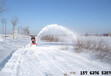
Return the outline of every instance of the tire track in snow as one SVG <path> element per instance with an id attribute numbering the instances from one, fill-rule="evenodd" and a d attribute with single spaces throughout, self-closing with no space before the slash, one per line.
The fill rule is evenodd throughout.
<path id="1" fill-rule="evenodd" d="M 58 71 L 59 73 L 61 73 L 61 70 L 63 72 L 63 69 L 61 69 L 63 66 L 61 67 L 61 65 L 57 63 L 56 63 L 56 61 L 52 60 L 52 58 L 49 57 L 48 54 L 46 54 L 46 51 L 44 52 L 44 50 L 42 49 L 38 51 L 41 51 L 42 53 L 40 57 L 41 62 L 45 61 L 44 59 L 48 59 L 46 61 L 48 61 L 48 63 L 46 65 L 50 66 L 51 68 L 50 68 L 51 69 L 50 72 L 52 72 L 53 69 L 55 69 L 55 72 L 57 72 Z M 37 51 L 35 53 L 37 54 Z M 42 62 L 41 64 L 43 64 Z M 44 67 L 47 68 L 47 67 Z M 53 66 L 53 69 L 52 69 Z M 49 64 L 51 64 L 49 65 Z M 43 60 L 42 59 L 43 59 Z M 51 66 L 50 65 L 51 65 Z M 54 73 L 54 72 L 53 72 Z"/>
<path id="2" fill-rule="evenodd" d="M 16 76 L 18 75 L 21 61 L 22 53 L 24 53 L 24 51 L 20 51 L 24 49 L 23 48 L 16 50 L 13 54 L 11 53 L 13 55 L 8 55 L 11 56 L 9 61 L 8 59 L 8 61 L 5 65 L 3 69 L 2 68 L 1 73 L 3 71 L 4 72 L 8 70 L 11 70 L 7 72 L 9 73 L 6 74 L 13 76 L 13 75 Z M 10 73 L 13 72 L 15 73 Z"/>
<path id="3" fill-rule="evenodd" d="M 40 63 L 39 66 L 41 66 L 41 68 L 37 67 L 39 69 L 39 72 L 41 72 L 41 76 L 44 76 L 45 73 L 47 72 L 48 69 L 47 67 L 48 67 L 47 64 L 45 62 L 44 58 L 43 58 L 44 56 L 40 57 L 37 51 L 36 51 L 35 55 L 36 54 L 36 58 L 38 58 L 39 61 L 38 63 Z M 33 62 L 33 59 L 31 63 L 33 63 L 36 64 L 36 62 Z M 41 70 L 42 67 L 44 70 Z M 40 52 L 41 50 L 39 49 Z M 36 67 L 36 65 L 35 66 Z M 33 50 L 32 50 L 33 51 Z M 33 65 L 34 66 L 34 65 Z"/>
<path id="4" fill-rule="evenodd" d="M 39 66 L 40 64 L 39 64 L 40 60 L 39 60 L 39 62 L 35 61 L 36 59 L 35 59 L 36 58 L 35 55 L 33 55 L 33 50 L 28 50 L 29 51 L 28 53 L 29 53 L 25 58 L 27 58 L 30 59 L 31 61 L 29 61 L 27 60 L 29 64 L 32 66 L 32 70 L 34 70 L 35 69 L 36 72 L 38 72 L 38 73 L 36 73 L 38 76 L 43 76 L 43 72 L 42 71 L 41 72 L 39 67 L 36 67 Z M 39 58 L 37 54 L 37 58 Z M 37 65 L 36 63 L 38 63 Z M 39 75 L 38 74 L 39 73 Z M 32 54 L 31 53 L 32 53 Z M 31 54 L 31 55 L 30 54 Z"/>
<path id="5" fill-rule="evenodd" d="M 42 53 L 39 57 L 38 52 L 38 51 L 34 52 L 36 53 L 36 55 L 39 59 L 41 64 L 45 70 L 48 70 L 43 72 L 46 73 L 49 73 L 50 71 L 50 74 L 52 70 L 49 70 L 51 69 L 47 67 L 49 66 L 50 67 L 49 63 L 50 64 L 51 63 L 48 58 L 44 55 L 44 52 L 42 52 Z M 54 70 L 55 67 L 52 66 Z M 42 50 L 39 49 L 39 51 L 42 51 Z M 48 71 L 48 72 L 47 72 L 47 71 Z"/>
<path id="6" fill-rule="evenodd" d="M 73 59 L 73 58 L 76 58 L 77 61 L 76 61 L 76 63 L 79 62 L 79 64 L 82 67 L 84 66 L 84 68 L 82 69 L 91 70 L 92 69 L 92 70 L 100 70 L 101 68 L 102 70 L 107 70 L 104 68 L 104 64 L 101 63 L 101 65 L 95 61 L 88 60 L 87 58 L 85 58 L 84 57 L 82 58 L 82 57 L 77 57 L 77 55 L 74 55 L 75 54 L 67 51 L 59 51 L 62 52 L 59 54 L 64 53 L 64 54 L 61 55 L 67 55 L 67 58 L 69 57 L 70 58 Z M 105 63 L 106 66 L 108 67 Z M 74 62 L 75 62 L 75 61 Z M 101 66 L 102 65 L 102 66 Z"/>
<path id="7" fill-rule="evenodd" d="M 0 63 L 0 70 L 1 72 L 2 68 L 4 68 L 4 67 L 9 60 L 12 56 L 12 55 L 16 50 L 13 51 L 9 54 L 11 55 L 9 55 L 1 62 Z"/>
<path id="8" fill-rule="evenodd" d="M 70 56 L 68 56 L 67 55 L 57 50 L 55 51 L 55 54 L 54 53 L 52 53 L 52 56 L 58 55 L 58 56 L 56 56 L 56 61 L 60 62 L 62 60 L 64 61 L 64 63 L 66 63 L 66 66 L 63 65 L 63 63 L 59 63 L 65 67 L 66 67 L 66 68 L 69 69 L 69 68 L 67 68 L 69 66 L 70 68 L 73 67 L 72 71 L 73 71 L 73 69 L 75 70 L 74 67 L 78 65 L 80 69 L 83 70 L 85 68 L 81 69 L 80 67 L 82 66 L 79 63 L 77 64 L 77 62 L 74 62 L 74 61 L 73 62 L 69 62 L 69 59 L 71 61 L 75 59 L 73 57 L 71 58 Z M 49 55 L 51 52 L 48 52 Z M 71 63 L 73 63 L 72 65 Z M 66 67 L 66 66 L 68 66 Z M 59 57 L 59 58 L 58 58 Z M 61 59 L 60 58 L 61 58 Z"/>
<path id="9" fill-rule="evenodd" d="M 3 69 L 4 74 L 5 72 L 8 74 L 4 76 L 31 76 L 29 75 L 34 76 L 44 76 L 48 75 L 55 76 L 62 76 L 64 72 L 76 70 L 76 71 L 79 70 L 79 71 L 82 70 L 90 70 L 90 68 L 93 69 L 97 69 L 97 68 L 101 69 L 102 68 L 97 65 L 93 64 L 91 64 L 91 62 L 86 59 L 87 60 L 83 60 L 85 59 L 83 56 L 83 58 L 76 55 L 71 54 L 65 51 L 62 51 L 58 49 L 58 50 L 53 48 L 53 49 L 49 47 L 43 47 L 45 46 L 41 47 L 37 47 L 34 49 L 28 48 L 24 48 L 20 49 L 15 52 L 14 53 L 11 58 L 7 63 Z M 92 67 L 87 67 L 87 65 L 91 66 Z M 9 69 L 8 71 L 4 71 L 8 69 Z M 74 60 L 75 59 L 77 60 Z"/>
<path id="10" fill-rule="evenodd" d="M 48 49 L 47 51 L 46 49 L 44 54 L 51 63 L 57 67 L 55 68 L 58 68 L 61 72 L 65 72 L 64 71 L 68 69 L 66 68 L 62 65 L 62 63 L 61 65 L 59 61 L 57 61 L 53 60 L 53 57 L 48 54 Z M 43 49 L 42 51 L 44 51 Z"/>
<path id="11" fill-rule="evenodd" d="M 58 56 L 59 55 L 60 57 L 64 57 L 64 60 L 69 62 L 68 62 L 65 63 L 72 65 L 72 67 L 75 67 L 75 65 L 78 66 L 78 67 L 80 70 L 84 70 L 85 69 L 89 70 L 90 68 L 89 69 L 87 64 L 89 64 L 91 68 L 95 68 L 96 67 L 97 68 L 97 67 L 100 69 L 101 68 L 88 62 L 86 59 L 82 59 L 77 57 L 77 56 L 74 56 L 74 54 L 72 56 L 67 51 L 58 51 L 58 50 L 55 50 Z M 71 63 L 74 63 L 74 64 L 71 64 Z M 76 61 L 74 59 L 76 59 Z M 86 62 L 88 63 L 86 64 Z M 70 61 L 72 61 L 70 62 Z M 50 52 L 49 53 L 50 53 Z M 59 59 L 59 58 L 58 58 Z M 85 61 L 85 62 L 84 62 Z M 95 67 L 94 66 L 95 66 Z"/>

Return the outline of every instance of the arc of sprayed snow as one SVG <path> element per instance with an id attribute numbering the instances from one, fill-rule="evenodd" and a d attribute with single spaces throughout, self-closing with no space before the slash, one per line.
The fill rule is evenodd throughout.
<path id="1" fill-rule="evenodd" d="M 38 37 L 42 36 L 43 35 L 48 33 L 48 35 L 53 34 L 51 33 L 55 34 L 54 33 L 58 35 L 62 33 L 62 35 L 65 35 L 71 37 L 76 40 L 77 40 L 77 34 L 74 33 L 67 28 L 57 24 L 50 24 L 52 25 L 48 25 L 43 28 L 39 33 L 37 36 Z"/>

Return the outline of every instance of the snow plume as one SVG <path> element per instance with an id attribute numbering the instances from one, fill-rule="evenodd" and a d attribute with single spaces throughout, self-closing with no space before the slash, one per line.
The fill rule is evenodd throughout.
<path id="1" fill-rule="evenodd" d="M 55 41 L 53 42 L 66 42 L 71 43 L 76 41 L 77 39 L 77 34 L 74 33 L 67 28 L 57 24 L 50 24 L 52 25 L 48 25 L 42 29 L 39 33 L 37 37 L 38 38 L 41 40 L 44 40 L 44 37 L 47 41 L 47 39 L 54 40 L 53 38 L 54 38 L 55 38 Z M 52 36 L 54 37 L 52 38 L 51 39 Z M 49 41 L 52 42 L 54 41 Z"/>

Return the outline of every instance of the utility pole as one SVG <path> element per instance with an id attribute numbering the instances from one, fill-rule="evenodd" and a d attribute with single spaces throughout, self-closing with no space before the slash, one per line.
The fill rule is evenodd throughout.
<path id="1" fill-rule="evenodd" d="M 5 20 L 5 38 L 6 36 L 6 18 Z"/>
<path id="2" fill-rule="evenodd" d="M 19 31 L 20 27 L 18 27 L 18 32 L 17 39 L 19 36 Z"/>
<path id="3" fill-rule="evenodd" d="M 4 36 L 4 22 L 2 22 L 2 33 Z"/>
<path id="4" fill-rule="evenodd" d="M 19 26 L 18 28 L 18 36 L 19 34 Z"/>
<path id="5" fill-rule="evenodd" d="M 6 21 L 6 19 L 4 18 L 1 19 L 2 25 L 2 33 L 4 37 L 4 24 Z"/>

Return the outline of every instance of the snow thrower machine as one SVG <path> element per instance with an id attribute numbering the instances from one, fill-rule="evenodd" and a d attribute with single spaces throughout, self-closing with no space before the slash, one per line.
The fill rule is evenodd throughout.
<path id="1" fill-rule="evenodd" d="M 31 36 L 31 43 L 32 41 L 31 46 L 36 45 L 37 47 L 37 45 L 36 41 L 35 36 Z"/>

